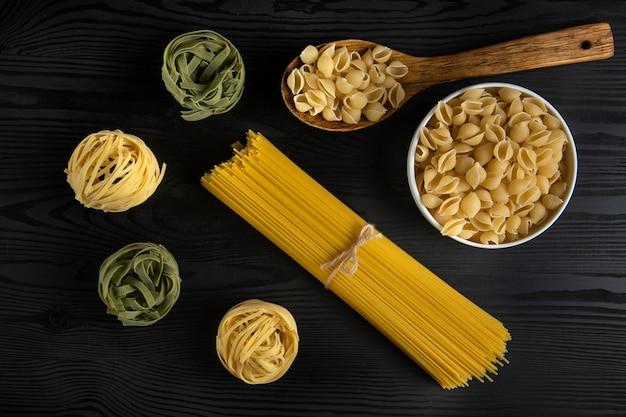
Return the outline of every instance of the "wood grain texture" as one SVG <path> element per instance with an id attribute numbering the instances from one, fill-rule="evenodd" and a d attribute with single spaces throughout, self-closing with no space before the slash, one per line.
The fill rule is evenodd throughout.
<path id="1" fill-rule="evenodd" d="M 626 5 L 613 1 L 570 1 L 408 2 L 404 1 L 248 2 L 238 0 L 146 2 L 142 1 L 12 0 L 4 2 L 0 12 L 0 391 L 0 416 L 333 416 L 614 416 L 626 414 L 626 237 L 626 84 L 625 79 Z M 457 81 L 424 90 L 386 121 L 365 130 L 345 133 L 322 132 L 302 124 L 286 110 L 279 91 L 283 69 L 304 46 L 336 39 L 367 39 L 416 56 L 447 55 L 525 36 L 595 22 L 609 22 L 615 41 L 615 55 L 611 59 L 475 79 L 517 83 L 541 94 L 560 110 L 573 132 L 579 152 L 579 177 L 575 194 L 565 213 L 545 235 L 521 247 L 495 252 L 469 248 L 442 237 L 420 216 L 408 192 L 405 170 L 406 152 L 417 123 L 439 98 L 474 81 Z M 260 131 L 318 181 L 446 281 L 505 323 L 512 335 L 507 364 L 492 383 L 472 383 L 469 388 L 445 391 L 358 315 L 200 186 L 199 176 L 230 155 L 230 143 L 243 139 L 247 128 Z M 74 198 L 62 172 L 73 149 L 85 135 L 104 128 L 118 128 L 141 137 L 168 167 L 164 181 L 147 203 L 125 213 L 113 214 L 84 209 Z M 232 112 L 197 123 L 185 122 L 160 80 L 161 51 L 175 35 L 200 28 L 216 29 L 239 47 L 248 70 L 245 95 Z M 213 347 L 218 322 L 229 307 L 249 297 L 281 303 L 295 315 L 301 334 L 301 352 L 285 378 L 266 386 L 246 386 L 220 366 Z M 96 287 L 98 266 L 110 253 L 135 240 L 162 243 L 178 258 L 183 280 L 181 297 L 167 318 L 148 328 L 123 328 L 98 299 Z"/>

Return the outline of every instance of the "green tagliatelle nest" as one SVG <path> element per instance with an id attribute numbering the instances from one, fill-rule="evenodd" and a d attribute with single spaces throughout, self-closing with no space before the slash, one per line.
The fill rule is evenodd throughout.
<path id="1" fill-rule="evenodd" d="M 182 117 L 189 121 L 197 121 L 213 115 L 225 113 L 233 108 L 243 95 L 245 76 L 245 67 L 240 53 L 230 41 L 218 33 L 208 30 L 200 30 L 179 35 L 170 42 L 165 49 L 163 55 L 162 78 L 168 91 L 172 94 L 179 104 L 188 109 L 181 112 Z"/>
<path id="2" fill-rule="evenodd" d="M 109 256 L 100 266 L 98 289 L 101 300 L 107 305 L 107 314 L 116 315 L 124 325 L 133 326 L 145 326 L 150 325 L 163 318 L 171 309 L 179 297 L 181 280 L 178 265 L 172 254 L 162 245 L 138 242 L 128 245 Z"/>

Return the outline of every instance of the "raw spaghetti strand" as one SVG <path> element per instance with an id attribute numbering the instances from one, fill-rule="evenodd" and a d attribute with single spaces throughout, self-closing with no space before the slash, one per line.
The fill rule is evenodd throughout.
<path id="1" fill-rule="evenodd" d="M 324 284 L 333 273 L 328 287 L 386 336 L 433 377 L 444 388 L 466 386 L 471 379 L 491 381 L 499 367 L 508 362 L 504 357 L 510 335 L 502 323 L 481 309 L 434 274 L 383 235 L 358 245 L 358 268 L 340 267 L 332 271 L 322 268 L 340 254 L 351 254 L 363 231 L 369 229 L 368 223 L 303 171 L 260 134 L 249 131 L 247 145 L 236 148 L 232 159 L 218 166 L 201 178 L 202 185 L 231 208 Z"/>

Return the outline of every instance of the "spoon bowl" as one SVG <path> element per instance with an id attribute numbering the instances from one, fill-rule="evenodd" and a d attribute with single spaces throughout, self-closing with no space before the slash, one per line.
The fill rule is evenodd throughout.
<path id="1" fill-rule="evenodd" d="M 387 118 L 419 92 L 432 86 L 457 80 L 516 72 L 540 68 L 605 59 L 612 57 L 614 53 L 614 46 L 612 33 L 609 23 L 594 23 L 525 37 L 463 52 L 431 57 L 417 57 L 392 49 L 391 60 L 398 60 L 405 64 L 409 70 L 408 74 L 399 80 L 407 95 L 397 108 L 387 107 L 387 111 L 378 121 L 373 122 L 363 118 L 356 124 L 351 124 L 340 121 L 327 121 L 321 116 L 298 111 L 295 107 L 292 93 L 287 84 L 287 78 L 294 69 L 304 65 L 298 55 L 286 68 L 281 79 L 281 91 L 283 99 L 289 111 L 300 120 L 310 126 L 324 130 L 344 132 L 366 128 Z M 318 46 L 318 50 L 333 42 L 338 47 L 344 46 L 350 51 L 362 52 L 378 45 L 374 42 L 355 39 L 332 41 Z"/>

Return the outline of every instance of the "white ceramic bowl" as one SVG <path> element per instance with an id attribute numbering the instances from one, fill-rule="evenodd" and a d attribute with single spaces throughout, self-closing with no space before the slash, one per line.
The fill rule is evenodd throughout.
<path id="1" fill-rule="evenodd" d="M 547 215 L 541 223 L 532 226 L 527 235 L 521 236 L 515 240 L 506 241 L 501 243 L 484 243 L 457 236 L 449 236 L 450 238 L 467 245 L 479 248 L 492 249 L 508 248 L 522 244 L 538 236 L 545 231 L 555 222 L 565 209 L 573 193 L 577 176 L 577 156 L 575 144 L 570 130 L 566 122 L 556 109 L 546 100 L 534 92 L 518 85 L 503 83 L 483 83 L 469 86 L 459 90 L 445 97 L 442 101 L 446 103 L 471 89 L 481 88 L 491 92 L 496 91 L 503 87 L 508 87 L 520 91 L 523 97 L 535 97 L 544 103 L 549 113 L 557 118 L 561 124 L 561 128 L 565 133 L 568 141 L 564 150 L 562 162 L 566 168 L 564 179 L 567 184 L 565 194 L 561 197 L 563 201 L 558 207 L 548 211 Z M 407 171 L 409 187 L 416 204 L 423 215 L 437 230 L 442 231 L 442 226 L 428 208 L 423 204 L 416 178 L 416 158 L 416 150 L 420 140 L 420 132 L 435 115 L 436 105 L 423 119 L 416 130 L 409 148 L 407 163 Z"/>

